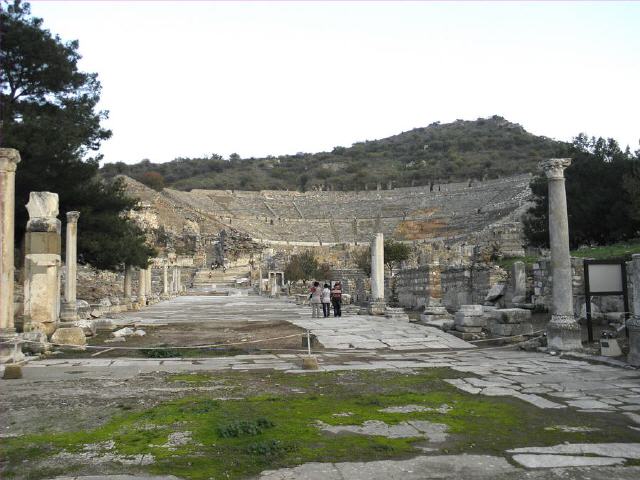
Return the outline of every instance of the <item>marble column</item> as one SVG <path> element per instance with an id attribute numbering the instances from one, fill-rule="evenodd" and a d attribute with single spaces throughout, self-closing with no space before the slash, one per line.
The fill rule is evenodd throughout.
<path id="1" fill-rule="evenodd" d="M 146 306 L 147 302 L 146 297 L 146 269 L 139 268 L 138 285 L 138 291 L 137 302 L 140 307 Z"/>
<path id="2" fill-rule="evenodd" d="M 76 211 L 67 212 L 66 239 L 66 276 L 64 294 L 64 302 L 61 311 L 61 320 L 66 321 L 74 321 L 78 319 L 76 300 L 77 272 L 77 224 L 80 212 Z"/>
<path id="3" fill-rule="evenodd" d="M 153 296 L 152 275 L 152 267 L 150 267 L 146 269 L 145 281 L 146 279 L 146 292 L 147 298 L 150 304 Z"/>
<path id="4" fill-rule="evenodd" d="M 126 265 L 124 272 L 124 302 L 128 309 L 130 309 L 132 305 L 132 289 L 133 271 L 133 267 L 130 265 Z"/>
<path id="5" fill-rule="evenodd" d="M 552 291 L 552 316 L 547 328 L 548 347 L 552 350 L 574 350 L 582 348 L 581 339 L 581 329 L 575 318 L 573 306 L 572 273 L 569 248 L 569 236 L 567 206 L 565 187 L 564 170 L 571 164 L 571 158 L 551 159 L 541 162 L 540 166 L 548 178 L 549 224 L 549 232 L 551 256 Z"/>
<path id="6" fill-rule="evenodd" d="M 17 166 L 21 159 L 18 150 L 7 148 L 0 148 L 0 155 L 0 342 L 10 342 L 16 338 L 14 324 L 14 244 L 15 204 L 15 174 Z M 0 363 L 20 361 L 23 357 L 22 353 L 17 343 L 0 343 Z"/>
<path id="7" fill-rule="evenodd" d="M 24 297 L 24 331 L 40 331 L 51 337 L 58 325 L 60 306 L 60 297 L 61 231 L 61 223 L 58 219 L 58 195 L 50 192 L 31 192 L 29 201 L 26 206 L 30 218 L 27 224 L 25 238 Z"/>
<path id="8" fill-rule="evenodd" d="M 175 296 L 177 293 L 177 268 L 174 264 L 174 266 L 172 266 L 172 270 L 171 289 L 171 295 Z"/>
<path id="9" fill-rule="evenodd" d="M 165 263 L 165 265 L 163 265 L 163 292 L 162 297 L 165 299 L 169 298 L 169 294 L 168 275 L 168 267 Z"/>
<path id="10" fill-rule="evenodd" d="M 627 326 L 629 334 L 629 351 L 627 359 L 629 364 L 636 366 L 640 366 L 640 254 L 633 254 L 631 264 L 632 270 L 633 306 L 632 310 L 633 314 L 627 322 Z"/>
<path id="11" fill-rule="evenodd" d="M 178 265 L 176 268 L 176 280 L 177 288 L 176 288 L 178 295 L 181 293 L 182 293 L 182 286 L 181 269 Z"/>
<path id="12" fill-rule="evenodd" d="M 369 313 L 373 315 L 384 315 L 386 306 L 384 295 L 384 237 L 382 233 L 376 233 L 371 244 L 371 300 L 369 306 Z"/>

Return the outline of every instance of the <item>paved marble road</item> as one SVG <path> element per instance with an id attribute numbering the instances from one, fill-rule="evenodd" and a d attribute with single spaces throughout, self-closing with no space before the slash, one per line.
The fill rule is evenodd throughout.
<path id="1" fill-rule="evenodd" d="M 126 323 L 134 322 L 140 325 L 189 322 L 212 324 L 226 322 L 248 322 L 287 321 L 302 328 L 310 330 L 325 348 L 341 350 L 362 349 L 388 349 L 397 351 L 416 350 L 471 349 L 475 346 L 436 328 L 374 316 L 362 315 L 348 315 L 338 318 L 311 318 L 311 307 L 297 305 L 287 300 L 245 295 L 246 296 L 182 296 L 153 305 L 141 311 L 124 314 L 119 321 Z"/>

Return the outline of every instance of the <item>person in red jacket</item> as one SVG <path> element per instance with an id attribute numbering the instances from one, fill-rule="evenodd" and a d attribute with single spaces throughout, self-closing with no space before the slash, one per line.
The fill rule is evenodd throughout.
<path id="1" fill-rule="evenodd" d="M 333 306 L 334 312 L 334 317 L 341 317 L 341 308 L 342 294 L 342 290 L 341 281 L 336 281 L 331 291 L 331 301 Z"/>

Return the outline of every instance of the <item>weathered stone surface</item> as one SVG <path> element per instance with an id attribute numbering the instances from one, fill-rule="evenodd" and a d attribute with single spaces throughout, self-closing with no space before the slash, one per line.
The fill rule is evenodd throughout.
<path id="1" fill-rule="evenodd" d="M 531 322 L 531 312 L 532 311 L 518 308 L 510 308 L 508 309 L 502 309 L 496 310 L 492 312 L 493 317 L 500 323 L 505 324 L 514 324 L 518 323 Z"/>
<path id="2" fill-rule="evenodd" d="M 458 311 L 458 313 L 462 313 L 466 316 L 481 316 L 483 313 L 483 306 L 481 305 L 461 305 Z"/>
<path id="3" fill-rule="evenodd" d="M 485 327 L 487 322 L 483 316 L 468 316 L 462 312 L 456 312 L 455 317 L 455 326 L 478 327 Z"/>
<path id="4" fill-rule="evenodd" d="M 485 298 L 485 301 L 492 302 L 494 302 L 504 295 L 505 288 L 505 284 L 496 284 L 491 287 Z"/>
<path id="5" fill-rule="evenodd" d="M 23 351 L 26 353 L 40 354 L 48 350 L 49 346 L 47 338 L 47 335 L 42 332 L 36 331 L 26 332 L 22 333 L 22 337 L 25 341 L 22 347 Z"/>
<path id="6" fill-rule="evenodd" d="M 497 336 L 508 336 L 527 335 L 533 333 L 533 327 L 531 323 L 505 324 L 501 324 L 495 323 L 490 325 L 489 329 L 492 335 Z"/>
<path id="7" fill-rule="evenodd" d="M 446 440 L 447 436 L 446 432 L 448 428 L 447 425 L 415 420 L 403 422 L 393 425 L 389 425 L 384 422 L 376 420 L 369 420 L 360 425 L 342 425 L 334 426 L 318 421 L 318 425 L 321 430 L 333 433 L 341 433 L 346 432 L 364 435 L 379 436 L 384 436 L 388 438 L 401 438 L 424 437 L 428 438 L 431 442 L 441 442 Z"/>
<path id="8" fill-rule="evenodd" d="M 51 338 L 51 343 L 61 345 L 82 346 L 86 345 L 86 340 L 85 335 L 82 328 L 76 327 L 66 327 L 62 328 L 58 328 L 54 333 Z"/>
<path id="9" fill-rule="evenodd" d="M 621 465 L 625 463 L 625 458 L 612 458 L 590 457 L 559 455 L 552 455 L 518 454 L 513 456 L 513 460 L 527 468 L 551 468 L 566 467 L 589 466 Z"/>
<path id="10" fill-rule="evenodd" d="M 22 367 L 18 364 L 9 363 L 5 365 L 3 376 L 3 379 L 7 380 L 10 379 L 22 379 Z"/>
<path id="11" fill-rule="evenodd" d="M 595 443 L 591 444 L 587 443 L 575 444 L 567 443 L 548 447 L 526 447 L 507 450 L 511 453 L 528 453 L 551 454 L 588 455 L 597 455 L 607 457 L 615 457 L 633 459 L 640 459 L 640 443 Z"/>

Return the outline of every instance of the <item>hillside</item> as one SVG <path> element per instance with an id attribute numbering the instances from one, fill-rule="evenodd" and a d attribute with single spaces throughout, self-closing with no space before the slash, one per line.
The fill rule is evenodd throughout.
<path id="1" fill-rule="evenodd" d="M 376 189 L 378 182 L 386 189 L 390 182 L 393 187 L 415 186 L 460 181 L 488 179 L 535 171 L 538 162 L 542 159 L 561 155 L 566 151 L 568 144 L 528 133 L 522 126 L 509 122 L 498 116 L 471 121 L 460 120 L 447 124 L 436 123 L 383 139 L 356 143 L 349 147 L 335 147 L 331 152 L 305 153 L 275 157 L 224 160 L 215 154 L 208 158 L 179 158 L 170 162 L 160 164 L 144 161 L 130 166 L 121 162 L 103 165 L 101 172 L 107 178 L 121 173 L 149 184 L 145 176 L 154 171 L 163 177 L 165 186 L 181 190 L 200 189 L 279 190 L 297 190 L 304 191 L 313 189 L 354 190 Z"/>

